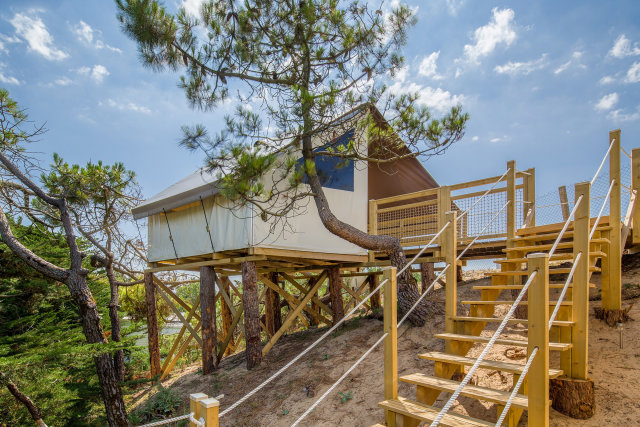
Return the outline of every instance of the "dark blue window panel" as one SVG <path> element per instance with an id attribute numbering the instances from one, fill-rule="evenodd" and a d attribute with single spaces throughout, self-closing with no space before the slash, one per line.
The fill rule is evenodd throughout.
<path id="1" fill-rule="evenodd" d="M 354 192 L 354 164 L 353 160 L 348 160 L 337 157 L 322 155 L 316 156 L 316 167 L 317 173 L 323 187 Z M 314 152 L 326 151 L 330 147 L 336 148 L 341 145 L 347 145 L 349 141 L 353 139 L 355 132 L 353 128 L 343 135 L 326 145 L 316 148 Z M 303 164 L 303 159 L 299 159 L 299 164 L 301 168 Z M 303 182 L 308 183 L 308 180 L 305 174 Z"/>

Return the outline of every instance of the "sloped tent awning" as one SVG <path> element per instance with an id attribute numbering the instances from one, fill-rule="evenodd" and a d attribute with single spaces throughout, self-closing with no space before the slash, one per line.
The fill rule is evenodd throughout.
<path id="1" fill-rule="evenodd" d="M 216 180 L 214 174 L 203 168 L 198 169 L 198 170 L 172 185 L 132 209 L 133 218 L 137 220 L 156 214 L 183 206 L 217 194 L 220 192 L 215 185 Z"/>

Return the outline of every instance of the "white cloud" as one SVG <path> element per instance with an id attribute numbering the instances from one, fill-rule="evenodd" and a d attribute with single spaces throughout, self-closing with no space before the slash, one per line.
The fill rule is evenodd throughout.
<path id="1" fill-rule="evenodd" d="M 180 2 L 180 7 L 183 7 L 188 15 L 191 15 L 195 17 L 199 17 L 200 15 L 200 11 L 201 7 L 204 2 L 204 0 L 182 0 L 181 4 Z"/>
<path id="2" fill-rule="evenodd" d="M 573 65 L 577 66 L 579 68 L 584 69 L 588 68 L 583 64 L 580 61 L 584 53 L 580 51 L 573 52 L 570 60 L 563 64 L 555 70 L 554 69 L 554 74 L 559 74 L 565 71 Z"/>
<path id="3" fill-rule="evenodd" d="M 638 48 L 637 43 L 634 43 L 633 48 L 631 45 L 631 41 L 622 33 L 615 41 L 613 46 L 607 55 L 617 58 L 623 58 L 627 56 L 640 55 L 640 48 Z"/>
<path id="4" fill-rule="evenodd" d="M 64 77 L 57 79 L 53 82 L 55 85 L 62 86 L 67 86 L 73 83 L 73 80 L 72 80 L 67 77 Z"/>
<path id="5" fill-rule="evenodd" d="M 439 55 L 440 51 L 431 53 L 429 56 L 424 57 L 419 66 L 419 74 L 436 80 L 442 79 L 444 77 L 437 73 L 437 62 Z"/>
<path id="6" fill-rule="evenodd" d="M 489 23 L 476 29 L 472 38 L 475 44 L 468 44 L 464 46 L 464 56 L 467 61 L 474 64 L 478 64 L 481 58 L 488 56 L 495 50 L 497 46 L 502 44 L 508 47 L 516 40 L 517 36 L 514 26 L 514 20 L 515 14 L 512 9 L 501 9 L 495 8 L 491 11 L 493 15 Z"/>
<path id="7" fill-rule="evenodd" d="M 31 17 L 20 13 L 16 13 L 10 22 L 14 27 L 17 35 L 23 39 L 28 43 L 28 49 L 37 52 L 47 59 L 52 60 L 59 61 L 69 57 L 69 55 L 53 45 L 53 39 L 42 20 L 36 16 Z"/>
<path id="8" fill-rule="evenodd" d="M 604 85 L 611 84 L 615 82 L 615 78 L 612 76 L 604 76 L 600 79 L 599 84 Z"/>
<path id="9" fill-rule="evenodd" d="M 151 110 L 144 106 L 139 105 L 129 101 L 123 102 L 118 102 L 110 98 L 106 100 L 106 105 L 112 108 L 122 111 L 130 111 L 137 112 L 145 114 L 150 114 Z M 104 103 L 100 102 L 99 105 L 105 105 Z"/>
<path id="10" fill-rule="evenodd" d="M 615 107 L 619 100 L 619 95 L 615 92 L 609 94 L 602 97 L 595 106 L 595 110 L 604 111 L 610 110 Z"/>
<path id="11" fill-rule="evenodd" d="M 495 143 L 501 142 L 502 140 L 503 139 L 499 137 L 495 137 L 491 139 L 490 138 L 490 142 Z"/>
<path id="12" fill-rule="evenodd" d="M 513 76 L 520 74 L 527 75 L 533 71 L 545 68 L 548 64 L 546 59 L 547 55 L 542 53 L 542 56 L 538 59 L 525 62 L 509 62 L 501 66 L 497 66 L 493 69 L 499 74 L 508 74 Z"/>
<path id="13" fill-rule="evenodd" d="M 443 90 L 440 88 L 435 88 L 428 86 L 423 86 L 414 82 L 407 82 L 403 80 L 397 80 L 388 89 L 391 94 L 417 93 L 421 96 L 417 102 L 432 109 L 439 113 L 446 113 L 454 106 L 464 103 L 465 99 L 464 95 L 453 95 L 448 91 Z"/>
<path id="14" fill-rule="evenodd" d="M 97 83 L 102 83 L 106 76 L 110 75 L 109 71 L 102 65 L 98 64 L 91 67 L 83 66 L 77 70 L 78 74 L 89 76 Z"/>
<path id="15" fill-rule="evenodd" d="M 20 39 L 16 37 L 11 37 L 4 34 L 0 34 L 0 52 L 3 52 L 8 53 L 8 51 L 6 47 L 6 44 L 16 43 L 20 43 Z"/>
<path id="16" fill-rule="evenodd" d="M 479 137 L 477 136 L 473 136 L 472 139 L 472 141 L 478 141 L 479 139 Z"/>
<path id="17" fill-rule="evenodd" d="M 118 48 L 113 47 L 105 43 L 101 40 L 94 37 L 94 34 L 100 35 L 100 32 L 95 30 L 85 22 L 81 20 L 78 25 L 72 27 L 72 31 L 76 36 L 78 40 L 87 45 L 89 45 L 97 49 L 101 49 L 105 48 L 118 53 L 122 53 L 122 51 Z"/>
<path id="18" fill-rule="evenodd" d="M 452 16 L 456 16 L 459 10 L 463 7 L 466 2 L 466 0 L 446 0 L 447 9 Z"/>
<path id="19" fill-rule="evenodd" d="M 640 112 L 638 111 L 631 113 L 625 113 L 620 109 L 616 110 L 610 111 L 607 117 L 611 120 L 616 122 L 620 122 L 633 121 L 640 119 Z"/>
<path id="20" fill-rule="evenodd" d="M 624 80 L 627 83 L 635 83 L 640 82 L 640 62 L 634 62 L 629 69 Z"/>

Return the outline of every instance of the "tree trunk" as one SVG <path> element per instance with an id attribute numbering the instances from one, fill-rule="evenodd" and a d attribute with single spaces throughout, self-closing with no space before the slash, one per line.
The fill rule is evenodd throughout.
<path id="1" fill-rule="evenodd" d="M 30 414 L 35 423 L 40 427 L 48 427 L 43 420 L 41 413 L 39 409 L 33 402 L 30 398 L 20 391 L 16 385 L 9 379 L 3 378 L 5 374 L 0 374 L 0 382 L 5 381 L 7 388 L 17 401 L 24 405 Z"/>
<path id="2" fill-rule="evenodd" d="M 435 279 L 436 278 L 434 270 L 434 263 L 430 262 L 426 263 L 420 263 L 421 275 L 421 293 L 424 294 L 428 288 Z"/>
<path id="3" fill-rule="evenodd" d="M 109 314 L 111 325 L 111 337 L 114 342 L 121 342 L 121 325 L 118 311 L 119 303 L 119 293 L 117 284 L 110 280 L 110 286 L 111 298 L 109 306 Z M 117 350 L 113 355 L 115 374 L 118 380 L 122 382 L 125 378 L 124 359 L 124 350 Z"/>
<path id="4" fill-rule="evenodd" d="M 265 316 L 266 320 L 265 325 L 268 332 L 272 337 L 280 328 L 281 322 L 280 301 L 278 293 L 271 288 L 267 288 L 265 295 Z M 278 273 L 269 273 L 269 279 L 278 287 Z"/>
<path id="5" fill-rule="evenodd" d="M 159 345 L 159 336 L 157 316 L 156 294 L 155 285 L 153 282 L 153 273 L 144 273 L 145 285 L 145 300 L 146 304 L 148 345 L 150 361 L 150 374 L 152 378 L 157 375 L 161 374 L 160 352 Z"/>
<path id="6" fill-rule="evenodd" d="M 339 322 L 344 316 L 344 311 L 342 293 L 342 285 L 341 287 L 342 280 L 340 276 L 340 271 L 338 267 L 332 267 L 328 269 L 329 289 L 331 300 L 331 308 L 333 313 L 332 320 L 333 325 Z"/>
<path id="7" fill-rule="evenodd" d="M 309 316 L 309 320 L 310 326 L 312 326 L 317 327 L 319 323 L 316 317 L 312 316 Z M 316 313 L 320 314 L 320 306 L 315 303 L 316 302 L 311 301 L 311 309 Z M 313 277 L 309 278 L 309 279 L 307 284 L 309 289 L 312 289 L 315 284 L 316 278 Z M 314 297 L 318 298 L 319 294 L 317 290 L 314 295 Z"/>
<path id="8" fill-rule="evenodd" d="M 221 312 L 223 332 L 225 339 L 229 333 L 233 334 L 233 330 L 232 332 L 231 329 L 233 318 L 231 310 L 224 298 L 221 303 Z M 233 296 L 230 291 L 229 279 L 223 276 L 221 279 L 221 284 L 224 290 L 229 297 L 230 301 L 233 302 Z M 231 354 L 235 345 L 234 339 L 232 335 L 224 354 L 225 355 Z"/>
<path id="9" fill-rule="evenodd" d="M 245 353 L 247 369 L 252 369 L 261 363 L 262 356 L 260 335 L 261 329 L 259 319 L 260 321 L 256 267 L 254 262 L 242 262 L 242 272 L 244 315 L 246 349 Z"/>
<path id="10" fill-rule="evenodd" d="M 213 267 L 205 266 L 200 268 L 200 292 L 202 344 L 202 366 L 203 376 L 212 373 L 217 367 L 217 356 L 216 345 L 217 341 L 216 320 L 216 302 L 215 289 L 216 277 Z"/>
<path id="11" fill-rule="evenodd" d="M 587 419 L 592 417 L 595 412 L 595 398 L 594 383 L 592 379 L 583 380 L 567 378 L 559 378 L 555 379 L 551 379 L 549 385 L 549 393 L 552 400 L 552 408 L 562 413 L 576 419 Z"/>
<path id="12" fill-rule="evenodd" d="M 376 291 L 370 298 L 371 308 L 374 311 L 381 307 L 380 296 L 380 291 Z M 369 285 L 369 293 L 373 292 L 373 290 L 377 288 L 379 284 L 379 277 L 377 274 L 373 274 L 368 277 Z"/>

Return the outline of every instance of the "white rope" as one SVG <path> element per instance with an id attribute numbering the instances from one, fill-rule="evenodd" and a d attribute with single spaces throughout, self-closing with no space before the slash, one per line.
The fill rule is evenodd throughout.
<path id="1" fill-rule="evenodd" d="M 457 220 L 459 220 L 470 211 L 486 196 L 496 187 L 498 183 L 502 181 L 505 176 L 510 172 L 511 168 L 509 168 L 482 196 L 469 208 L 463 212 L 460 216 L 458 216 Z"/>
<path id="2" fill-rule="evenodd" d="M 537 274 L 537 270 L 532 272 L 523 288 L 509 310 L 505 317 L 502 321 L 486 346 L 460 384 L 440 411 L 435 420 L 432 422 L 431 427 L 437 426 L 453 404 L 460 394 L 462 390 L 468 383 L 484 358 L 495 343 L 501 333 L 506 326 L 509 320 L 514 313 L 518 305 L 521 301 L 528 288 Z"/>
<path id="3" fill-rule="evenodd" d="M 382 337 L 359 358 L 332 386 L 310 407 L 293 423 L 291 427 L 298 425 L 308 414 L 312 412 L 314 408 L 330 394 L 349 374 L 351 372 L 380 344 L 389 333 L 385 333 Z M 451 265 L 448 264 L 433 281 L 428 288 L 408 311 L 402 319 L 397 324 L 396 328 L 400 328 L 400 327 L 409 315 L 423 298 L 431 291 L 435 284 Z"/>
<path id="4" fill-rule="evenodd" d="M 349 312 L 333 326 L 314 342 L 289 362 L 260 384 L 233 404 L 220 413 L 219 417 L 222 417 L 231 411 L 251 397 L 285 371 L 302 357 L 306 354 L 339 327 L 343 323 L 360 307 L 373 295 L 384 286 L 388 279 L 385 279 L 372 291 L 365 297 Z M 417 256 L 412 259 L 396 276 L 398 276 L 407 269 L 416 258 L 423 252 L 425 248 L 433 243 L 437 238 L 450 224 L 448 221 Z M 427 293 L 425 292 L 423 296 Z"/>
<path id="5" fill-rule="evenodd" d="M 602 205 L 598 215 L 589 236 L 589 241 L 591 241 L 594 235 L 597 228 L 599 222 L 603 213 L 607 202 L 611 194 L 613 187 L 615 183 L 615 179 L 612 179 L 609 188 Z"/>
<path id="6" fill-rule="evenodd" d="M 551 316 L 550 316 L 548 325 L 550 330 L 554 320 L 560 308 L 561 304 L 565 297 L 568 287 L 568 286 L 572 279 L 579 261 L 582 255 L 582 252 L 579 252 L 576 256 L 575 261 L 574 259 L 573 265 L 570 271 L 561 293 L 555 306 Z"/>
<path id="7" fill-rule="evenodd" d="M 471 242 L 465 248 L 459 255 L 456 259 L 456 261 L 459 261 L 469 248 L 480 238 L 482 234 L 489 226 L 499 215 L 507 206 L 510 202 L 511 201 L 507 201 L 503 207 L 497 212 L 485 226 Z"/>
<path id="8" fill-rule="evenodd" d="M 549 254 L 549 258 L 551 258 L 555 251 L 568 227 L 570 222 L 574 216 L 577 209 L 582 201 L 584 196 L 580 195 L 573 208 L 562 229 L 554 243 Z"/>
<path id="9" fill-rule="evenodd" d="M 188 414 L 172 418 L 158 421 L 146 424 L 139 426 L 140 427 L 151 427 L 160 426 L 173 423 L 180 421 L 189 419 L 190 421 L 194 414 L 195 413 L 191 413 L 189 414 Z M 204 424 L 200 424 L 200 422 L 194 419 L 193 422 L 197 423 L 200 427 L 204 426 Z"/>
<path id="10" fill-rule="evenodd" d="M 591 185 L 593 185 L 597 177 L 601 171 L 606 161 L 607 157 L 608 157 L 615 142 L 615 138 L 614 140 L 613 138 L 608 149 L 596 173 L 591 181 Z"/>
<path id="11" fill-rule="evenodd" d="M 518 380 L 515 385 L 509 398 L 495 426 L 500 427 L 504 421 L 507 414 L 515 397 L 520 389 L 524 381 L 526 375 L 531 365 L 531 364 L 537 353 L 539 348 L 535 347 L 529 357 Z"/>
<path id="12" fill-rule="evenodd" d="M 398 273 L 397 271 L 397 276 L 401 275 L 408 267 L 412 265 L 427 248 L 431 245 L 450 224 L 449 220 L 440 230 L 431 240 L 431 241 L 424 246 Z"/>
<path id="13" fill-rule="evenodd" d="M 386 338 L 389 333 L 384 333 L 359 359 L 316 401 L 290 426 L 292 427 L 297 426 L 302 420 L 316 408 L 318 404 L 322 402 L 354 369 Z"/>

